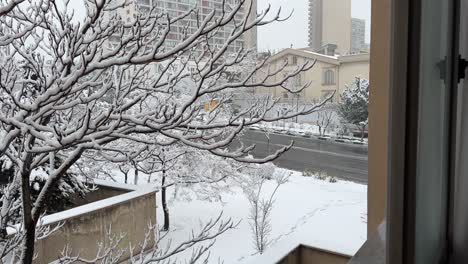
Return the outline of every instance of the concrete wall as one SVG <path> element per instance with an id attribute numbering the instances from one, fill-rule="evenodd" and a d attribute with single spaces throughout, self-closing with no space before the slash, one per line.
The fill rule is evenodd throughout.
<path id="1" fill-rule="evenodd" d="M 285 258 L 278 262 L 278 264 L 347 264 L 351 257 L 346 255 L 324 250 L 305 246 L 301 245 L 293 251 L 287 256 Z"/>
<path id="2" fill-rule="evenodd" d="M 92 259 L 96 256 L 99 242 L 108 242 L 108 237 L 107 232 L 111 227 L 111 233 L 118 236 L 125 235 L 118 247 L 126 250 L 121 259 L 128 259 L 130 255 L 128 249 L 129 245 L 136 246 L 135 253 L 141 250 L 138 245 L 144 238 L 146 230 L 149 224 L 156 224 L 156 192 L 153 188 L 144 190 L 137 190 L 81 206 L 55 214 L 44 217 L 43 221 L 45 225 L 55 226 L 57 223 L 64 222 L 64 225 L 55 233 L 43 239 L 36 242 L 36 253 L 38 256 L 34 263 L 48 263 L 57 259 L 61 251 L 68 245 L 71 250 L 71 255 L 79 255 L 84 258 Z M 151 237 L 146 249 L 151 248 L 154 244 L 154 236 Z M 107 195 L 111 192 L 104 192 L 100 195 Z"/>

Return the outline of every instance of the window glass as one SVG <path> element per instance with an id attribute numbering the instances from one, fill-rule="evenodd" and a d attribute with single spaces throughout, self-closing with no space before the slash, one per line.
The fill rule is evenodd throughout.
<path id="1" fill-rule="evenodd" d="M 324 71 L 323 84 L 326 85 L 331 85 L 335 84 L 335 82 L 334 71 L 331 69 L 327 69 Z"/>
<path id="2" fill-rule="evenodd" d="M 428 0 L 422 1 L 421 33 L 420 44 L 419 101 L 419 119 L 416 186 L 415 237 L 415 263 L 427 264 L 432 263 L 439 263 L 445 249 L 446 231 L 448 164 L 449 112 L 449 90 L 443 79 L 447 66 L 446 59 L 450 55 L 447 47 L 449 18 L 448 1 Z"/>

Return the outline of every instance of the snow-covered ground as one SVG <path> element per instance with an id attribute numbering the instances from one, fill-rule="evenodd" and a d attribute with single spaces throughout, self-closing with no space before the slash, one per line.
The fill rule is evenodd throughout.
<path id="1" fill-rule="evenodd" d="M 216 242 L 211 251 L 210 263 L 218 263 L 219 258 L 227 264 L 234 263 L 273 263 L 294 245 L 302 244 L 346 254 L 353 255 L 365 241 L 366 237 L 367 207 L 367 186 L 345 181 L 340 181 L 333 183 L 311 177 L 305 177 L 299 172 L 293 172 L 287 183 L 281 186 L 277 194 L 272 214 L 272 234 L 271 238 L 275 241 L 262 256 L 256 255 L 252 241 L 252 236 L 248 222 L 249 204 L 247 199 L 240 187 L 233 187 L 229 193 L 222 193 L 222 202 L 212 202 L 196 199 L 184 200 L 174 199 L 170 200 L 171 231 L 169 235 L 173 245 L 188 239 L 190 232 L 204 222 L 216 217 L 222 212 L 225 218 L 231 218 L 236 221 L 241 221 L 237 228 L 229 231 L 216 239 Z M 265 193 L 270 193 L 275 184 L 273 180 L 264 185 Z M 160 225 L 163 220 L 162 211 L 158 200 L 157 216 Z M 188 256 L 190 252 L 179 254 L 179 260 Z M 142 179 L 141 183 L 147 182 Z"/>
<path id="2" fill-rule="evenodd" d="M 317 135 L 319 134 L 319 130 L 318 126 L 312 124 L 302 123 L 302 124 L 290 122 L 278 122 L 272 123 L 264 122 L 262 123 L 256 124 L 251 126 L 251 128 L 256 129 L 266 130 L 275 132 L 289 132 L 306 135 L 304 134 L 313 135 Z"/>
<path id="3" fill-rule="evenodd" d="M 305 123 L 283 122 L 275 122 L 273 123 L 264 122 L 250 126 L 251 129 L 256 130 L 267 131 L 271 133 L 288 134 L 298 136 L 303 136 L 307 137 L 316 136 L 320 136 L 319 128 L 317 125 Z M 365 137 L 362 142 L 360 138 L 351 135 L 340 138 L 341 142 L 351 143 L 362 143 L 367 144 L 368 140 Z M 325 137 L 332 139 L 337 139 L 338 137 L 337 131 L 327 129 Z"/>

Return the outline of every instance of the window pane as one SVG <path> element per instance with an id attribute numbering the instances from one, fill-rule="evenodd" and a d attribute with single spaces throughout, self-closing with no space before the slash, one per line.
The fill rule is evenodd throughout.
<path id="1" fill-rule="evenodd" d="M 449 17 L 448 1 L 428 0 L 422 1 L 421 33 L 419 87 L 419 133 L 416 189 L 415 250 L 415 263 L 438 263 L 442 256 L 445 245 L 446 229 L 448 162 L 447 158 L 448 152 L 449 121 L 448 117 L 449 109 L 449 93 L 441 74 L 445 69 L 447 64 L 441 63 L 449 56 L 447 48 Z"/>

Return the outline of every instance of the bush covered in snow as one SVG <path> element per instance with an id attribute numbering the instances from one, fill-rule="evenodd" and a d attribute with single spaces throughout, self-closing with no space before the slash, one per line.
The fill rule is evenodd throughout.
<path id="1" fill-rule="evenodd" d="M 308 169 L 307 169 L 301 174 L 305 177 L 311 177 L 315 175 L 315 174 L 312 170 Z"/>
<path id="2" fill-rule="evenodd" d="M 364 130 L 368 123 L 368 115 L 369 93 L 369 82 L 367 79 L 356 77 L 354 82 L 350 86 L 346 87 L 346 90 L 342 93 L 341 98 L 342 101 L 339 106 L 339 114 L 345 121 L 358 127 L 361 131 L 361 140 L 364 135 Z"/>

